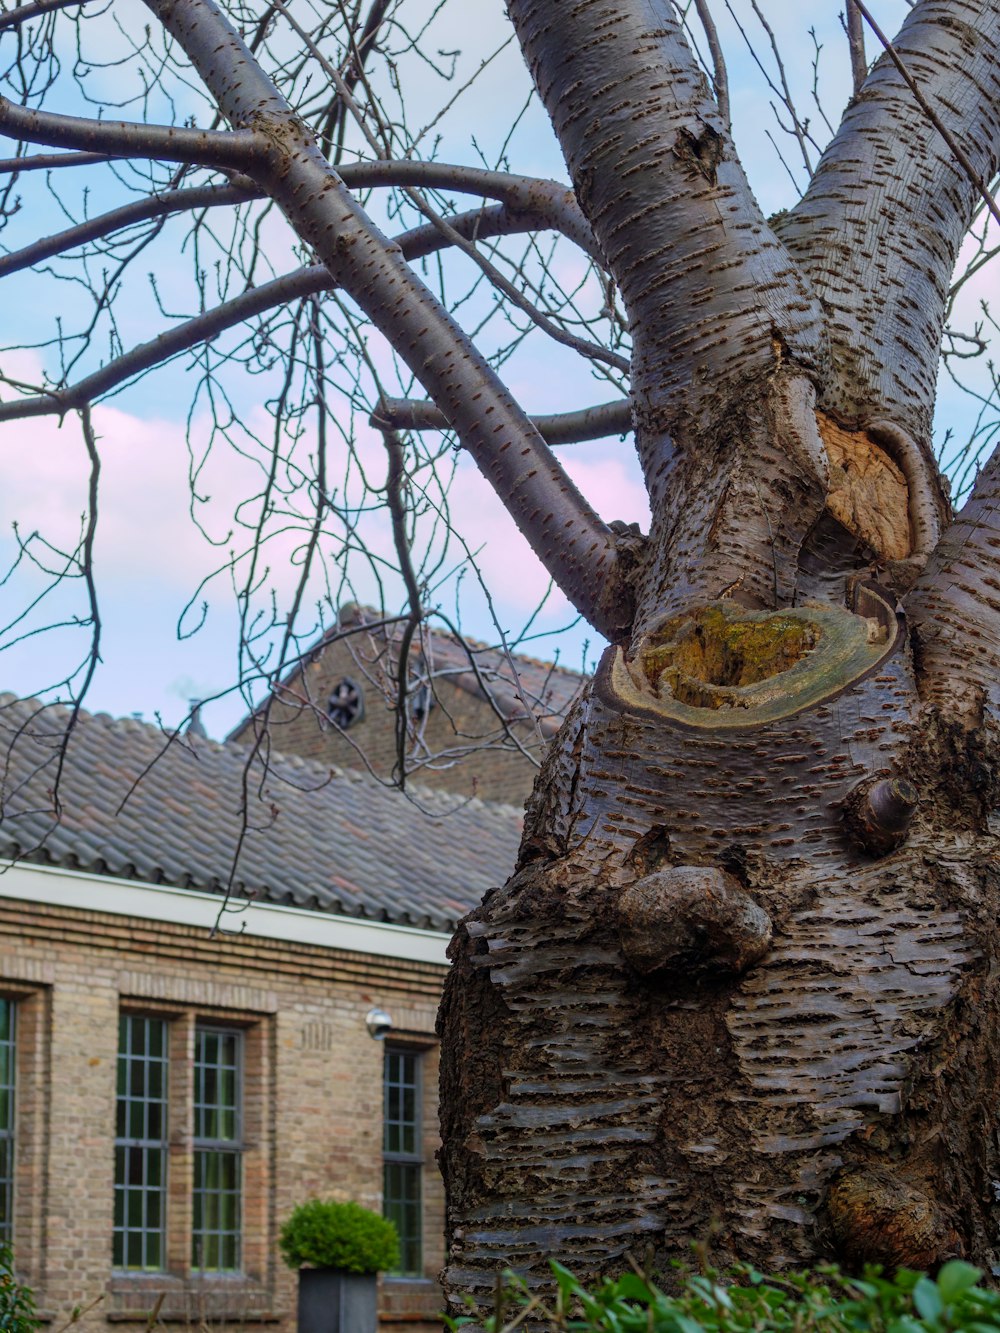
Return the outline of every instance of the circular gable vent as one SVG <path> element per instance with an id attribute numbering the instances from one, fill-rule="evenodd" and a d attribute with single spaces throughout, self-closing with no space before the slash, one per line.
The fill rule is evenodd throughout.
<path id="1" fill-rule="evenodd" d="M 339 729 L 345 730 L 364 719 L 364 697 L 362 689 L 358 684 L 349 678 L 344 678 L 333 687 L 327 706 L 327 714 L 330 719 Z"/>

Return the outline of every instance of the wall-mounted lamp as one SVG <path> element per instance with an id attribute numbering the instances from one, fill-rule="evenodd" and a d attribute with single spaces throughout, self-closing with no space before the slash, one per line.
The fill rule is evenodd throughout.
<path id="1" fill-rule="evenodd" d="M 381 1008 L 374 1007 L 368 1011 L 365 1021 L 367 1029 L 371 1037 L 376 1040 L 384 1040 L 393 1027 L 393 1022 L 391 1016 Z"/>

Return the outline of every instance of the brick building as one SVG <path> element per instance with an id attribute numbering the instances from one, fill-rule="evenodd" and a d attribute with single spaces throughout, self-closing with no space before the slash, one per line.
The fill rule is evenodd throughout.
<path id="1" fill-rule="evenodd" d="M 408 654 L 404 745 L 407 767 L 424 786 L 521 806 L 529 795 L 540 757 L 585 683 L 585 677 L 573 671 L 424 626 L 415 638 Z M 398 761 L 397 712 L 402 621 L 386 621 L 372 610 L 350 603 L 341 608 L 337 626 L 320 639 L 275 689 L 268 703 L 237 726 L 228 739 L 246 743 L 265 731 L 274 749 L 390 778 Z"/>
<path id="2" fill-rule="evenodd" d="M 383 1279 L 380 1302 L 383 1327 L 430 1328 L 441 1300 L 433 1278 L 442 1264 L 442 1197 L 434 1160 L 436 1125 L 435 1015 L 450 928 L 487 887 L 503 879 L 517 852 L 518 812 L 415 787 L 420 807 L 368 777 L 297 758 L 275 759 L 267 770 L 248 748 L 84 713 L 67 743 L 66 712 L 0 699 L 0 743 L 6 756 L 0 843 L 0 1117 L 0 1224 L 43 1310 L 55 1316 L 97 1300 L 84 1321 L 89 1330 L 144 1323 L 152 1307 L 164 1323 L 218 1321 L 266 1330 L 294 1326 L 295 1280 L 277 1256 L 277 1227 L 295 1204 L 315 1194 L 351 1198 L 395 1216 L 404 1234 L 403 1273 Z M 365 1017 L 374 1006 L 389 1011 L 394 1026 L 384 1044 L 371 1039 Z"/>

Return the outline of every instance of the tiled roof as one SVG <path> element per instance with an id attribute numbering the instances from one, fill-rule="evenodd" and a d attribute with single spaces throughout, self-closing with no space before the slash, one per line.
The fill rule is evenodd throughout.
<path id="1" fill-rule="evenodd" d="M 518 653 L 506 653 L 503 647 L 457 636 L 424 623 L 411 648 L 411 667 L 416 675 L 427 674 L 480 697 L 489 696 L 507 721 L 515 721 L 533 713 L 546 740 L 557 732 L 572 702 L 586 685 L 588 677 L 579 672 Z M 351 603 L 340 609 L 339 624 L 323 635 L 303 656 L 303 661 L 314 660 L 327 644 L 334 642 L 347 630 L 353 632 L 347 643 L 357 643 L 356 626 L 369 623 L 380 642 L 395 646 L 403 631 L 399 620 L 386 621 L 376 610 Z M 281 682 L 284 687 L 292 684 L 303 668 L 297 664 Z M 245 719 L 229 734 L 235 738 L 244 730 L 249 719 Z"/>
<path id="2" fill-rule="evenodd" d="M 202 890 L 223 891 L 229 881 L 243 823 L 239 814 L 246 790 L 249 814 L 233 880 L 234 892 L 255 899 L 446 931 L 478 902 L 486 888 L 502 883 L 513 866 L 519 839 L 520 813 L 510 808 L 414 787 L 409 798 L 365 775 L 334 770 L 295 757 L 273 756 L 268 772 L 246 747 L 168 733 L 146 723 L 82 713 L 69 741 L 59 787 L 60 816 L 55 813 L 52 793 L 69 711 L 0 694 L 0 854 L 103 874 Z"/>

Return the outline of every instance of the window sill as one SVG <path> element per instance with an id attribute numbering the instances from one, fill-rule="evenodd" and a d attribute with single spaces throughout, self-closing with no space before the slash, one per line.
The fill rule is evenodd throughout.
<path id="1" fill-rule="evenodd" d="M 103 1311 L 105 1319 L 112 1323 L 149 1323 L 152 1311 L 158 1307 L 157 1322 L 193 1324 L 221 1322 L 257 1323 L 279 1322 L 285 1313 L 275 1309 L 271 1291 L 250 1277 L 239 1274 L 182 1278 L 169 1274 L 115 1274 L 109 1281 Z"/>
<path id="2" fill-rule="evenodd" d="M 434 1279 L 425 1277 L 384 1275 L 381 1280 L 379 1298 L 379 1320 L 382 1325 L 395 1324 L 440 1322 L 440 1313 L 444 1306 L 444 1299 L 440 1286 Z"/>

